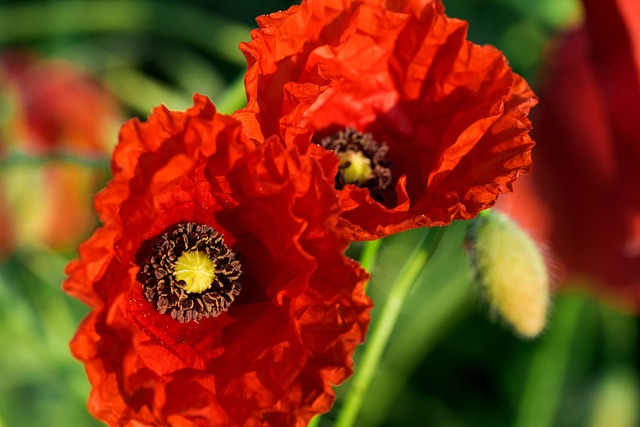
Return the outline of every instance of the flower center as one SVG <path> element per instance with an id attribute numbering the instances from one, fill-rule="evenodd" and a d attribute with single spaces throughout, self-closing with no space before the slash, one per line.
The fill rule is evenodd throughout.
<path id="1" fill-rule="evenodd" d="M 371 161 L 362 152 L 358 152 L 349 150 L 342 152 L 338 152 L 337 155 L 340 160 L 340 164 L 339 168 L 346 183 L 350 184 L 363 185 L 372 177 Z"/>
<path id="2" fill-rule="evenodd" d="M 393 179 L 390 160 L 385 159 L 390 147 L 385 143 L 374 140 L 371 134 L 357 131 L 352 128 L 347 128 L 323 139 L 319 143 L 322 147 L 335 153 L 340 160 L 339 171 L 335 179 L 336 188 L 341 189 L 348 184 L 352 184 L 362 188 L 368 188 L 372 197 L 381 202 L 384 198 L 384 191 L 390 187 Z"/>
<path id="3" fill-rule="evenodd" d="M 197 322 L 204 317 L 215 317 L 226 311 L 242 289 L 240 281 L 242 274 L 240 262 L 235 259 L 235 254 L 224 243 L 223 236 L 210 226 L 190 222 L 175 224 L 151 242 L 151 254 L 141 263 L 138 279 L 143 287 L 143 293 L 148 301 L 152 303 L 160 314 L 169 314 L 175 319 L 182 323 L 192 320 Z"/>
<path id="4" fill-rule="evenodd" d="M 185 281 L 184 290 L 189 293 L 201 293 L 210 288 L 215 277 L 215 263 L 207 256 L 205 252 L 198 251 L 192 252 L 185 252 L 177 259 L 174 272 L 176 281 Z"/>

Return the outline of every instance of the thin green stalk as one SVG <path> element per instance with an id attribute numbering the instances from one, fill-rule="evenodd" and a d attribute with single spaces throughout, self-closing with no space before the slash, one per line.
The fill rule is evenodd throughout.
<path id="1" fill-rule="evenodd" d="M 584 305 L 583 301 L 575 296 L 566 296 L 556 304 L 555 320 L 553 319 L 543 343 L 533 357 L 524 389 L 519 410 L 513 427 L 549 427 L 553 426 L 557 411 L 563 391 L 563 387 L 570 361 L 574 338 L 579 334 L 582 310 Z"/>
<path id="2" fill-rule="evenodd" d="M 365 270 L 371 274 L 383 239 L 378 239 L 376 240 L 368 241 L 364 243 L 360 257 L 360 264 Z"/>
<path id="3" fill-rule="evenodd" d="M 409 379 L 433 347 L 468 310 L 472 303 L 474 294 L 471 290 L 469 278 L 464 275 L 457 275 L 453 272 L 453 277 L 445 283 L 427 300 L 421 304 L 421 308 L 403 328 L 397 334 L 382 363 L 375 382 L 371 385 L 367 396 L 367 400 L 363 405 L 362 416 L 366 417 L 367 425 L 372 426 L 382 424 L 394 404 L 394 396 L 398 395 L 406 385 Z"/>
<path id="4" fill-rule="evenodd" d="M 361 265 L 365 270 L 371 274 L 381 246 L 382 239 L 375 240 L 369 241 L 364 242 L 362 250 L 359 261 Z M 318 427 L 321 419 L 321 415 L 318 415 L 311 420 L 308 427 Z"/>
<path id="5" fill-rule="evenodd" d="M 432 228 L 418 244 L 416 249 L 407 261 L 397 281 L 393 284 L 381 310 L 378 320 L 371 330 L 363 353 L 362 360 L 355 374 L 343 406 L 338 416 L 336 427 L 349 427 L 353 426 L 361 407 L 370 384 L 379 366 L 383 352 L 388 342 L 409 291 L 439 243 L 444 232 L 444 228 Z"/>

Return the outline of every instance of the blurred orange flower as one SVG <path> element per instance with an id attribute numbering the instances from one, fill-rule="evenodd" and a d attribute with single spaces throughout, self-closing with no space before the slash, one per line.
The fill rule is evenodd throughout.
<path id="1" fill-rule="evenodd" d="M 241 46 L 250 67 L 245 80 L 249 107 L 236 114 L 255 138 L 279 133 L 288 143 L 311 153 L 321 160 L 329 177 L 335 177 L 343 208 L 342 221 L 350 229 L 354 240 L 373 239 L 414 227 L 444 225 L 455 219 L 468 219 L 494 204 L 499 194 L 510 191 L 512 182 L 531 168 L 528 112 L 537 100 L 524 80 L 510 69 L 504 56 L 492 46 L 478 46 L 466 40 L 467 22 L 446 17 L 441 0 L 407 0 L 403 1 L 369 0 L 339 1 L 307 0 L 285 11 L 258 18 L 259 29 L 252 31 L 252 41 Z"/>
<path id="2" fill-rule="evenodd" d="M 552 47 L 548 60 L 548 68 L 541 95 L 541 105 L 535 120 L 538 145 L 535 157 L 535 172 L 517 185 L 515 194 L 503 200 L 502 208 L 516 218 L 542 241 L 548 243 L 553 254 L 563 263 L 570 278 L 587 283 L 600 293 L 620 304 L 640 309 L 640 182 L 640 40 L 640 3 L 635 0 L 585 0 L 586 21 L 584 27 L 565 36 Z"/>
<path id="3" fill-rule="evenodd" d="M 371 303 L 362 290 L 368 274 L 342 254 L 349 242 L 346 232 L 338 227 L 339 205 L 335 192 L 315 160 L 273 138 L 260 145 L 246 137 L 239 121 L 217 113 L 208 98 L 196 95 L 194 107 L 183 113 L 157 108 L 145 124 L 133 119 L 124 125 L 112 161 L 113 179 L 95 201 L 103 225 L 79 248 L 80 259 L 69 264 L 64 289 L 93 308 L 71 343 L 72 353 L 84 362 L 93 388 L 88 406 L 93 414 L 111 425 L 234 426 L 304 426 L 313 415 L 329 410 L 335 396 L 330 386 L 344 381 L 352 372 L 352 356 L 356 345 L 364 340 Z M 209 268 L 206 282 L 193 278 Z M 178 277 L 195 265 L 196 274 Z"/>
<path id="4" fill-rule="evenodd" d="M 5 102 L 9 107 L 7 116 L 2 118 L 0 139 L 5 163 L 0 178 L 4 200 L 0 204 L 7 206 L 8 218 L 3 227 L 11 230 L 0 234 L 10 234 L 17 243 L 28 241 L 42 243 L 55 249 L 72 249 L 95 224 L 90 202 L 92 196 L 106 178 L 106 172 L 83 164 L 86 160 L 106 159 L 111 149 L 114 132 L 121 117 L 119 107 L 114 97 L 93 78 L 73 64 L 61 61 L 43 60 L 34 55 L 21 52 L 0 55 L 0 82 Z M 8 161 L 12 156 L 21 160 Z"/>

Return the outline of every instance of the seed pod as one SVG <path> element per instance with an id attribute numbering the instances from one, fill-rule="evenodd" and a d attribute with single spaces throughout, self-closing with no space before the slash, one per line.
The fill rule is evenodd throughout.
<path id="1" fill-rule="evenodd" d="M 470 257 L 483 293 L 491 307 L 492 313 L 498 315 L 514 328 L 517 333 L 526 338 L 534 338 L 543 330 L 546 323 L 550 297 L 549 284 L 549 275 L 544 257 L 539 248 L 529 235 L 508 217 L 496 211 L 486 211 L 475 220 L 468 235 Z"/>

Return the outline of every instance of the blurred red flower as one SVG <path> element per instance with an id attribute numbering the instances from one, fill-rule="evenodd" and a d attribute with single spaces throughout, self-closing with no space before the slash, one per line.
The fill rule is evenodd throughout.
<path id="1" fill-rule="evenodd" d="M 467 22 L 446 17 L 441 0 L 384 1 L 380 0 L 340 1 L 308 0 L 285 11 L 258 18 L 259 29 L 252 31 L 252 42 L 240 45 L 250 66 L 245 80 L 248 99 L 248 107 L 237 114 L 253 136 L 281 134 L 287 142 L 320 158 L 328 176 L 335 177 L 343 209 L 342 220 L 350 229 L 354 240 L 373 239 L 413 227 L 444 225 L 455 219 L 468 219 L 495 203 L 498 194 L 510 191 L 512 182 L 531 168 L 528 112 L 537 100 L 524 80 L 510 69 L 504 56 L 494 47 L 476 45 L 466 40 Z M 360 150 L 364 155 L 353 157 L 353 152 Z"/>
<path id="2" fill-rule="evenodd" d="M 112 135 L 121 116 L 119 107 L 114 97 L 93 78 L 73 64 L 62 61 L 46 60 L 25 52 L 0 55 L 0 87 L 9 114 L 2 118 L 0 137 L 0 159 L 6 159 L 14 152 L 33 161 L 8 162 L 3 166 L 0 183 L 6 219 L 2 226 L 7 231 L 0 231 L 0 235 L 11 236 L 14 245 L 25 241 L 44 243 L 54 249 L 72 249 L 96 224 L 89 201 L 95 192 L 105 181 L 107 173 L 86 165 L 82 161 L 106 158 L 111 150 Z M 73 157 L 81 162 L 65 160 L 65 157 Z"/>
<path id="3" fill-rule="evenodd" d="M 88 406 L 94 415 L 112 425 L 232 426 L 265 425 L 304 426 L 313 415 L 329 410 L 335 396 L 330 385 L 340 383 L 351 374 L 353 349 L 363 340 L 368 325 L 371 303 L 362 290 L 368 274 L 342 254 L 348 244 L 348 234 L 337 227 L 340 210 L 337 197 L 316 161 L 273 138 L 260 145 L 248 138 L 237 120 L 218 114 L 206 97 L 195 96 L 195 105 L 185 113 L 156 108 L 146 124 L 133 120 L 124 125 L 112 161 L 113 179 L 95 201 L 103 225 L 80 249 L 80 259 L 69 264 L 64 289 L 93 308 L 71 343 L 72 353 L 85 364 L 93 388 Z M 215 265 L 213 288 L 195 291 L 187 289 L 177 266 L 186 260 L 184 253 L 200 251 Z"/>
<path id="4" fill-rule="evenodd" d="M 4 142 L 10 146 L 33 154 L 67 154 L 91 156 L 101 156 L 112 148 L 111 138 L 114 124 L 120 120 L 119 107 L 114 97 L 90 75 L 72 63 L 60 60 L 44 60 L 33 54 L 22 52 L 0 55 L 0 80 L 7 91 L 13 104 L 13 115 L 9 119 L 8 130 L 12 137 Z"/>
<path id="5" fill-rule="evenodd" d="M 553 254 L 563 263 L 569 279 L 588 284 L 600 293 L 622 305 L 640 308 L 640 179 L 640 36 L 640 4 L 635 0 L 585 0 L 586 21 L 584 27 L 560 39 L 550 51 L 546 76 L 541 93 L 541 106 L 535 119 L 537 146 L 535 172 L 517 185 L 517 191 L 503 202 L 502 208 L 516 218 L 543 242 L 547 242 Z"/>

